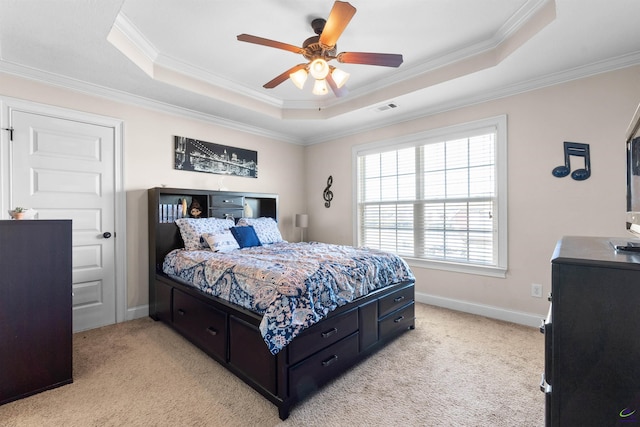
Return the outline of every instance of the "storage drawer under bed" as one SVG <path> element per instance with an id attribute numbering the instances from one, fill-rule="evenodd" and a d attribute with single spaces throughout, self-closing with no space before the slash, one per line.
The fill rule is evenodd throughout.
<path id="1" fill-rule="evenodd" d="M 336 377 L 337 374 L 351 366 L 358 356 L 359 350 L 358 341 L 358 333 L 356 332 L 351 335 L 318 352 L 314 355 L 297 364 L 289 368 L 289 390 L 292 395 L 303 396 L 316 390 L 331 379 Z"/>
<path id="2" fill-rule="evenodd" d="M 415 305 L 412 300 L 409 305 L 401 309 L 391 313 L 385 317 L 380 319 L 379 324 L 379 334 L 381 340 L 393 334 L 399 330 L 408 328 L 414 324 L 415 316 Z"/>
<path id="3" fill-rule="evenodd" d="M 294 339 L 289 345 L 289 363 L 294 364 L 320 350 L 329 346 L 334 343 L 358 330 L 358 310 L 351 310 L 336 316 L 325 320 L 309 328 Z"/>
<path id="4" fill-rule="evenodd" d="M 227 317 L 225 313 L 191 296 L 186 293 L 174 288 L 173 293 L 173 326 L 180 331 L 188 338 L 201 347 L 205 352 L 226 362 Z"/>
<path id="5" fill-rule="evenodd" d="M 379 300 L 379 317 L 381 318 L 396 310 L 401 308 L 409 303 L 413 302 L 414 298 L 414 287 L 405 287 L 394 292 L 384 297 Z"/>

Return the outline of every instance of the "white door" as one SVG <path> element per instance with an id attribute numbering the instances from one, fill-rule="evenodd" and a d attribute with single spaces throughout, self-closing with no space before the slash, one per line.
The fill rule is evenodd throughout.
<path id="1" fill-rule="evenodd" d="M 12 207 L 21 206 L 36 209 L 38 219 L 72 219 L 73 307 L 73 332 L 116 323 L 115 254 L 115 165 L 114 161 L 115 141 L 115 128 L 35 113 L 13 110 L 10 114 L 10 122 L 13 129 L 13 139 L 10 143 L 11 159 L 10 191 Z"/>

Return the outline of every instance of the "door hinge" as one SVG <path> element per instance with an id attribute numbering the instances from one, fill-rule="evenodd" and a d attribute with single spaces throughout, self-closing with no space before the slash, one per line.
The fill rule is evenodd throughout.
<path id="1" fill-rule="evenodd" d="M 14 128 L 12 127 L 8 128 L 1 128 L 1 130 L 9 131 L 10 133 L 10 141 L 13 141 L 13 136 Z"/>

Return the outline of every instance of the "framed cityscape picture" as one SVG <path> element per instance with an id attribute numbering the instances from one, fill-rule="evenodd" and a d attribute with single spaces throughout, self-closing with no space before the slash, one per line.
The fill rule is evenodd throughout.
<path id="1" fill-rule="evenodd" d="M 257 151 L 255 151 L 227 146 L 180 136 L 174 136 L 175 148 L 175 164 L 174 168 L 180 170 L 239 176 L 257 178 L 258 174 Z"/>

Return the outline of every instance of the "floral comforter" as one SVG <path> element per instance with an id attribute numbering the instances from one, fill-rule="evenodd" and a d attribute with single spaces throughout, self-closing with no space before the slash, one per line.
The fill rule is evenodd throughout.
<path id="1" fill-rule="evenodd" d="M 263 315 L 260 331 L 271 353 L 276 354 L 303 330 L 326 317 L 329 312 L 377 289 L 393 284 L 414 279 L 408 265 L 397 255 L 372 249 L 316 243 L 291 243 L 283 242 L 267 246 L 245 248 L 226 253 L 205 250 L 189 251 L 177 249 L 168 254 L 163 265 L 164 272 L 196 287 L 206 293 L 219 297 Z"/>

